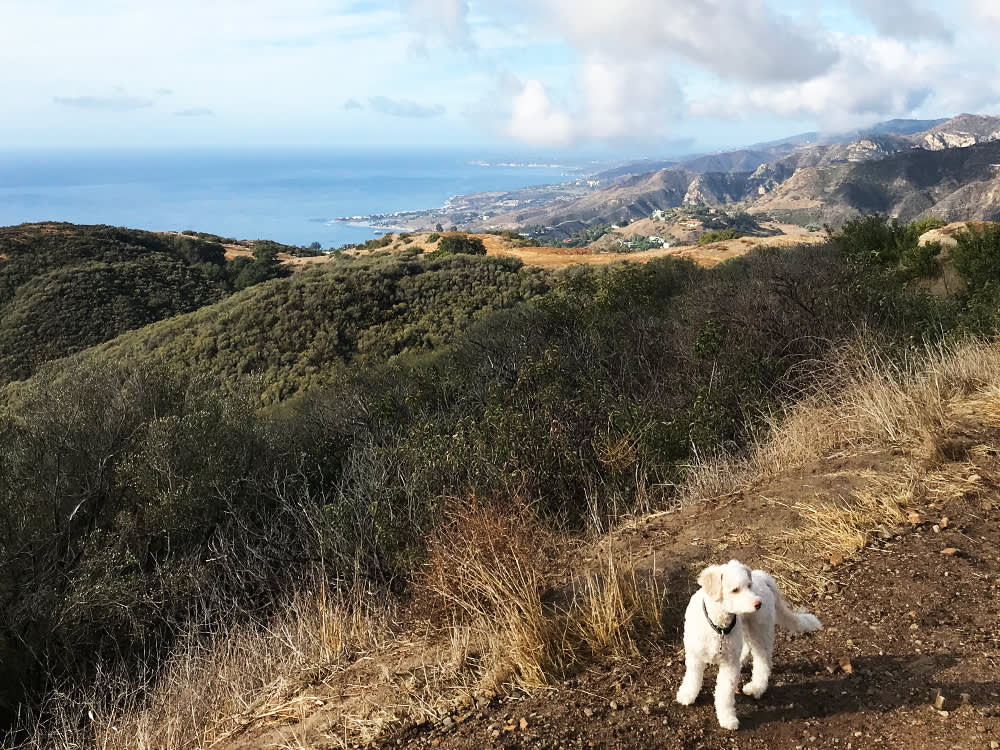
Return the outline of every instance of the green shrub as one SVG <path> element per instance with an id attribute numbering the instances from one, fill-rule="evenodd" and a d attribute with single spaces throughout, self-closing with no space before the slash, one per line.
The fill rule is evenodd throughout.
<path id="1" fill-rule="evenodd" d="M 483 242 L 480 238 L 462 234 L 449 234 L 442 237 L 438 245 L 436 256 L 442 256 L 455 254 L 478 255 L 486 255 L 486 248 Z"/>
<path id="2" fill-rule="evenodd" d="M 718 230 L 711 230 L 702 234 L 698 241 L 699 246 L 715 242 L 737 239 L 745 236 L 741 233 L 733 229 L 720 229 Z"/>
<path id="3" fill-rule="evenodd" d="M 987 224 L 980 228 L 970 225 L 955 234 L 956 246 L 951 251 L 951 256 L 956 269 L 965 281 L 974 287 L 1000 283 L 1000 224 Z"/>

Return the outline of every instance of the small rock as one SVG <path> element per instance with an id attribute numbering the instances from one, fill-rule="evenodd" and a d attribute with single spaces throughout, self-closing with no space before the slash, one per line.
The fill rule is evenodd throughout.
<path id="1" fill-rule="evenodd" d="M 847 674 L 853 674 L 853 667 L 850 658 L 846 656 L 840 658 L 839 663 L 840 668 Z"/>
<path id="2" fill-rule="evenodd" d="M 499 738 L 500 734 L 500 730 L 494 729 L 490 734 L 491 738 L 495 739 Z"/>
<path id="3" fill-rule="evenodd" d="M 861 737 L 863 733 L 860 731 L 855 731 L 854 734 L 855 737 Z"/>
<path id="4" fill-rule="evenodd" d="M 915 526 L 923 523 L 923 517 L 918 513 L 914 511 L 910 511 L 908 515 L 908 520 L 911 524 Z"/>
<path id="5" fill-rule="evenodd" d="M 973 474 L 968 477 L 967 481 L 971 483 L 973 483 L 981 481 L 981 476 L 977 474 Z"/>
<path id="6" fill-rule="evenodd" d="M 956 548 L 952 547 L 948 547 L 941 550 L 940 554 L 948 556 L 956 556 L 960 551 Z"/>
<path id="7" fill-rule="evenodd" d="M 996 741 L 991 741 L 990 746 L 991 750 L 1000 750 L 1000 742 Z"/>
<path id="8" fill-rule="evenodd" d="M 946 699 L 939 689 L 934 700 L 934 705 L 936 709 L 940 711 L 945 709 Z"/>
<path id="9" fill-rule="evenodd" d="M 937 713 L 944 718 L 948 718 L 950 716 L 950 712 L 946 710 L 939 710 Z"/>
<path id="10" fill-rule="evenodd" d="M 650 715 L 651 711 L 651 709 L 649 705 L 644 705 L 642 708 L 643 713 L 647 715 Z"/>
<path id="11" fill-rule="evenodd" d="M 936 533 L 940 533 L 941 529 L 941 527 L 937 524 L 935 524 L 932 528 L 933 532 Z"/>
<path id="12" fill-rule="evenodd" d="M 844 559 L 843 554 L 837 552 L 832 555 L 829 559 L 829 564 L 834 567 L 836 567 L 844 563 Z"/>
<path id="13" fill-rule="evenodd" d="M 522 732 L 528 728 L 528 722 L 526 718 L 522 717 L 519 722 L 519 726 Z"/>
<path id="14" fill-rule="evenodd" d="M 610 701 L 609 705 L 611 709 L 611 710 L 616 711 L 619 709 L 619 704 L 615 701 Z"/>
<path id="15" fill-rule="evenodd" d="M 453 719 L 450 716 L 446 716 L 442 722 L 442 728 L 448 729 L 452 727 L 454 723 Z"/>
<path id="16" fill-rule="evenodd" d="M 593 716 L 593 710 L 589 708 L 584 708 L 583 712 L 585 716 L 589 718 Z"/>
<path id="17" fill-rule="evenodd" d="M 950 521 L 950 517 L 945 516 L 940 519 L 939 526 L 943 529 L 948 528 Z"/>

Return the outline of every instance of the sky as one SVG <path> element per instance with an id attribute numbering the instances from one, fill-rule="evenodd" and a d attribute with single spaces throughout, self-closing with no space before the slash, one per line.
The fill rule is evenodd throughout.
<path id="1" fill-rule="evenodd" d="M 836 132 L 894 117 L 926 118 L 1000 111 L 999 0 L 545 0 L 85 0 L 0 0 L 0 146 L 14 149 L 225 146 L 472 147 L 495 152 L 668 155 L 739 146 L 810 130 Z"/>

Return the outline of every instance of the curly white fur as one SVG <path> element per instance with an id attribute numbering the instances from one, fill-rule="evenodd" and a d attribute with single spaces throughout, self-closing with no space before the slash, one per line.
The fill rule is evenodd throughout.
<path id="1" fill-rule="evenodd" d="M 734 730 L 740 725 L 735 711 L 736 689 L 742 664 L 749 654 L 753 657 L 751 680 L 742 688 L 744 693 L 757 699 L 766 691 L 771 671 L 775 623 L 794 633 L 812 632 L 822 628 L 820 621 L 811 613 L 793 611 L 782 596 L 773 577 L 761 570 L 753 570 L 734 559 L 726 564 L 710 566 L 699 573 L 698 582 L 701 588 L 692 595 L 685 614 L 684 640 L 686 672 L 675 699 L 683 705 L 692 705 L 701 691 L 704 669 L 710 664 L 718 663 L 719 669 L 715 693 L 715 704 L 718 721 L 723 728 Z M 719 628 L 725 628 L 733 621 L 732 631 L 724 635 L 714 630 L 708 619 Z"/>

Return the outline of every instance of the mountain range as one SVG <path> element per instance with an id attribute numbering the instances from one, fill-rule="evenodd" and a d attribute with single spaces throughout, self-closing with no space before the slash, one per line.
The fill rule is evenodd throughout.
<path id="1" fill-rule="evenodd" d="M 994 165 L 1000 164 L 1000 117 L 964 114 L 945 120 L 893 120 L 842 136 L 828 137 L 807 133 L 742 149 L 698 156 L 675 162 L 637 162 L 594 175 L 586 194 L 556 193 L 550 201 L 538 201 L 538 188 L 529 195 L 516 191 L 486 196 L 467 196 L 450 202 L 451 209 L 475 205 L 476 216 L 448 214 L 449 207 L 430 214 L 475 230 L 514 229 L 539 225 L 556 230 L 575 231 L 581 226 L 600 223 L 627 223 L 649 216 L 653 211 L 681 206 L 726 207 L 802 225 L 818 223 L 839 224 L 854 216 L 882 212 L 906 221 L 934 214 L 947 221 L 1000 219 L 1000 182 Z"/>

